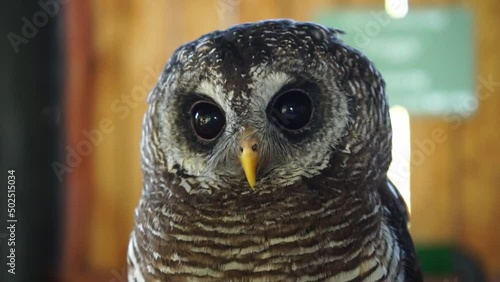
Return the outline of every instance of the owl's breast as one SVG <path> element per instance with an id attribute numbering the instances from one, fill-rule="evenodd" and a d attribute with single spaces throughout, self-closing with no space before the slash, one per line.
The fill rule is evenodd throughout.
<path id="1" fill-rule="evenodd" d="M 238 280 L 242 278 L 263 281 L 276 281 L 293 278 L 304 278 L 304 281 L 312 281 L 329 277 L 336 277 L 337 281 L 348 280 L 359 276 L 363 277 L 380 278 L 388 275 L 392 253 L 399 252 L 386 234 L 378 206 L 368 204 L 353 197 L 337 198 L 317 202 L 313 205 L 299 198 L 292 200 L 255 205 L 237 200 L 233 203 L 225 202 L 214 204 L 183 205 L 178 203 L 153 207 L 144 207 L 138 211 L 138 217 L 144 219 L 135 229 L 131 243 L 131 247 L 135 257 L 143 257 L 148 264 L 147 271 L 170 278 L 202 277 L 215 279 L 230 278 Z"/>

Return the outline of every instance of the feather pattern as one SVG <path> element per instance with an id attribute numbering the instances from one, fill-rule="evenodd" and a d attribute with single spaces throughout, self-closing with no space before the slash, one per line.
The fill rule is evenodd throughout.
<path id="1" fill-rule="evenodd" d="M 407 213 L 403 200 L 386 175 L 391 159 L 391 129 L 383 79 L 370 61 L 359 52 L 341 42 L 338 36 L 343 32 L 311 23 L 303 23 L 286 20 L 276 20 L 239 25 L 227 30 L 210 33 L 180 47 L 170 59 L 157 85 L 147 98 L 150 106 L 144 118 L 141 154 L 144 183 L 143 192 L 135 213 L 135 223 L 128 249 L 129 281 L 422 281 L 411 238 L 407 229 Z M 314 111 L 310 122 L 298 132 L 285 132 L 268 120 L 267 109 L 276 93 L 298 88 L 310 95 Z M 224 110 L 226 123 L 221 136 L 210 142 L 197 139 L 188 123 L 190 106 L 199 99 L 209 100 Z M 239 136 L 248 124 L 255 128 L 261 151 L 256 191 L 249 190 L 237 158 Z"/>

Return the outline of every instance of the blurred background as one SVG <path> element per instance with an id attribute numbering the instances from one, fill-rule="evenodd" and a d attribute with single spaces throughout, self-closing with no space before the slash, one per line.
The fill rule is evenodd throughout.
<path id="1" fill-rule="evenodd" d="M 14 169 L 16 177 L 16 276 L 7 272 L 8 231 L 3 227 L 7 219 L 7 192 L 1 192 L 0 281 L 126 281 L 126 249 L 133 222 L 133 211 L 141 191 L 139 149 L 142 116 L 146 108 L 145 99 L 175 48 L 208 32 L 243 22 L 282 18 L 317 22 L 346 31 L 345 41 L 366 53 L 375 63 L 387 80 L 387 90 L 392 108 L 394 132 L 394 161 L 390 174 L 411 206 L 411 232 L 418 250 L 427 281 L 500 281 L 500 132 L 499 124 L 500 90 L 500 2 L 496 0 L 385 0 L 164 0 L 115 0 L 101 1 L 51 0 L 25 1 L 6 3 L 1 11 L 0 83 L 2 87 L 0 157 L 2 173 L 7 180 L 7 170 Z"/>

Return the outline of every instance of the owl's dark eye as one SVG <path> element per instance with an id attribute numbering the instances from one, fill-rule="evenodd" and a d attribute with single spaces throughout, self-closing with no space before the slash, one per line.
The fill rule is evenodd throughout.
<path id="1" fill-rule="evenodd" d="M 212 103 L 203 101 L 204 102 L 196 102 L 191 108 L 191 120 L 192 126 L 196 134 L 201 138 L 207 140 L 212 140 L 219 136 L 223 129 L 225 124 L 225 117 L 221 109 L 216 105 Z"/>
<path id="2" fill-rule="evenodd" d="M 284 128 L 292 131 L 301 129 L 307 125 L 311 119 L 313 110 L 313 105 L 310 96 L 305 91 L 298 89 L 291 89 L 278 94 L 273 98 L 268 109 L 268 114 Z"/>

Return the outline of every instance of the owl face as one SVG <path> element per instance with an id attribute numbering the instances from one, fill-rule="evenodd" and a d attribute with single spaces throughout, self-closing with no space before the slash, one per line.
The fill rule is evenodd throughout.
<path id="1" fill-rule="evenodd" d="M 169 62 L 157 86 L 150 95 L 150 110 L 146 117 L 146 123 L 150 122 L 152 131 L 143 138 L 154 144 L 157 167 L 170 173 L 182 176 L 183 180 L 197 183 L 196 192 L 228 188 L 245 190 L 266 191 L 296 184 L 305 179 L 336 169 L 347 163 L 332 164 L 332 156 L 338 152 L 350 152 L 350 147 L 365 143 L 363 138 L 355 137 L 365 132 L 368 122 L 360 122 L 356 115 L 369 109 L 361 102 L 369 89 L 363 89 L 363 83 L 347 79 L 364 74 L 352 70 L 353 60 L 350 56 L 354 51 L 341 43 L 336 37 L 338 32 L 318 25 L 288 21 L 270 21 L 254 24 L 240 25 L 225 31 L 208 34 L 179 48 Z M 377 78 L 377 74 L 366 61 L 371 78 Z M 143 144 L 143 151 L 150 147 Z"/>

